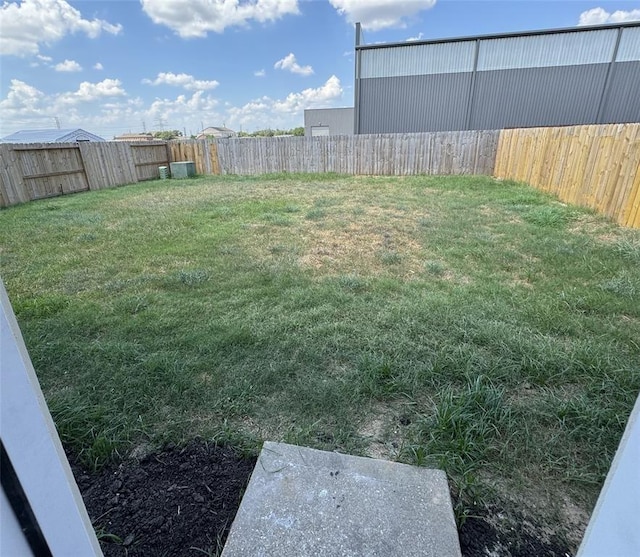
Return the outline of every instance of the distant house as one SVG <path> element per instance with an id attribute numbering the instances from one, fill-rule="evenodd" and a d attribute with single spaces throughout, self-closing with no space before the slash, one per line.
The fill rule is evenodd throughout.
<path id="1" fill-rule="evenodd" d="M 73 129 L 55 129 L 22 130 L 1 138 L 0 142 L 5 143 L 71 143 L 83 141 L 100 142 L 104 142 L 105 139 L 96 135 L 79 128 Z"/>
<path id="2" fill-rule="evenodd" d="M 151 133 L 126 133 L 114 137 L 114 141 L 130 142 L 151 141 L 155 139 Z"/>
<path id="3" fill-rule="evenodd" d="M 217 138 L 226 138 L 237 137 L 237 133 L 231 129 L 224 127 L 208 127 L 202 130 L 196 137 L 196 139 Z"/>

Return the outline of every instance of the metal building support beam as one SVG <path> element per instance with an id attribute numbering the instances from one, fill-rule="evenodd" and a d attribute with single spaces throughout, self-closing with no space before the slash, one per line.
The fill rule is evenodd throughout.
<path id="1" fill-rule="evenodd" d="M 616 60 L 623 31 L 623 27 L 619 27 L 616 39 L 616 41 L 611 60 L 608 66 L 604 85 L 597 112 L 596 123 L 601 125 L 604 111 L 609 92 L 613 74 L 614 67 Z"/>
<path id="2" fill-rule="evenodd" d="M 354 88 L 354 135 L 360 134 L 359 115 L 360 96 L 361 54 L 359 48 L 361 40 L 361 25 L 358 21 L 355 25 L 355 65 Z"/>
<path id="3" fill-rule="evenodd" d="M 467 109 L 465 121 L 465 129 L 468 130 L 470 129 L 473 110 L 473 106 L 475 101 L 475 87 L 477 71 L 479 50 L 480 44 L 480 40 L 476 39 L 475 44 L 474 60 L 470 87 L 467 102 Z"/>

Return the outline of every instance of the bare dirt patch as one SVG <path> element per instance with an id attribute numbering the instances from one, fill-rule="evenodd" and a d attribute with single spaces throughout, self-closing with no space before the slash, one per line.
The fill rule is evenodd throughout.
<path id="1" fill-rule="evenodd" d="M 318 228 L 306 231 L 302 235 L 305 246 L 299 260 L 300 264 L 304 267 L 312 268 L 318 274 L 354 273 L 376 275 L 391 273 L 409 277 L 420 272 L 422 264 L 421 259 L 422 248 L 416 240 L 404 232 L 396 229 L 354 222 L 343 229 L 324 229 Z"/>

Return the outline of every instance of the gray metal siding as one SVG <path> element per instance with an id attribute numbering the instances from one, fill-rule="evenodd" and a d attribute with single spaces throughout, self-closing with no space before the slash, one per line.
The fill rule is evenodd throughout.
<path id="1" fill-rule="evenodd" d="M 476 93 L 471 122 L 471 129 L 493 129 L 515 127 L 549 126 L 594 123 L 596 121 L 599 102 L 606 78 L 608 64 L 595 64 L 579 66 L 535 68 L 479 72 L 476 78 Z"/>
<path id="2" fill-rule="evenodd" d="M 569 125 L 624 122 L 640 122 L 640 25 L 632 23 L 597 27 L 571 28 L 520 34 L 496 35 L 388 45 L 356 46 L 357 59 L 363 62 L 356 67 L 355 98 L 357 133 L 388 133 Z"/>
<path id="3" fill-rule="evenodd" d="M 611 81 L 611 86 L 607 97 L 607 101 L 603 112 L 602 123 L 615 123 L 640 122 L 640 61 L 635 62 L 618 62 L 614 65 Z"/>
<path id="4" fill-rule="evenodd" d="M 354 131 L 354 108 L 336 108 L 332 109 L 309 109 L 304 111 L 305 136 L 311 136 L 311 128 L 315 126 L 329 126 L 329 135 L 352 135 Z"/>
<path id="5" fill-rule="evenodd" d="M 468 96 L 472 73 L 465 73 L 362 79 L 360 83 L 360 133 L 389 133 L 449 130 L 464 130 Z"/>

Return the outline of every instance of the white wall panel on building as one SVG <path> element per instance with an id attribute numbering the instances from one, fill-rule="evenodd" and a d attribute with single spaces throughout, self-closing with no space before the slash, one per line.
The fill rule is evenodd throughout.
<path id="1" fill-rule="evenodd" d="M 640 27 L 635 27 L 633 28 L 627 28 L 623 29 L 619 47 L 616 58 L 616 62 L 621 62 L 640 61 Z"/>
<path id="2" fill-rule="evenodd" d="M 476 41 L 462 41 L 458 42 L 435 44 L 412 44 L 400 47 L 366 49 L 361 51 L 361 78 L 390 77 L 418 75 L 428 75 L 444 73 L 460 73 L 473 71 L 473 66 Z"/>
<path id="3" fill-rule="evenodd" d="M 542 67 L 564 66 L 605 63 L 609 63 L 612 58 L 618 32 L 617 28 L 587 31 L 579 31 L 568 33 L 514 37 L 481 40 L 478 57 L 478 71 Z"/>

